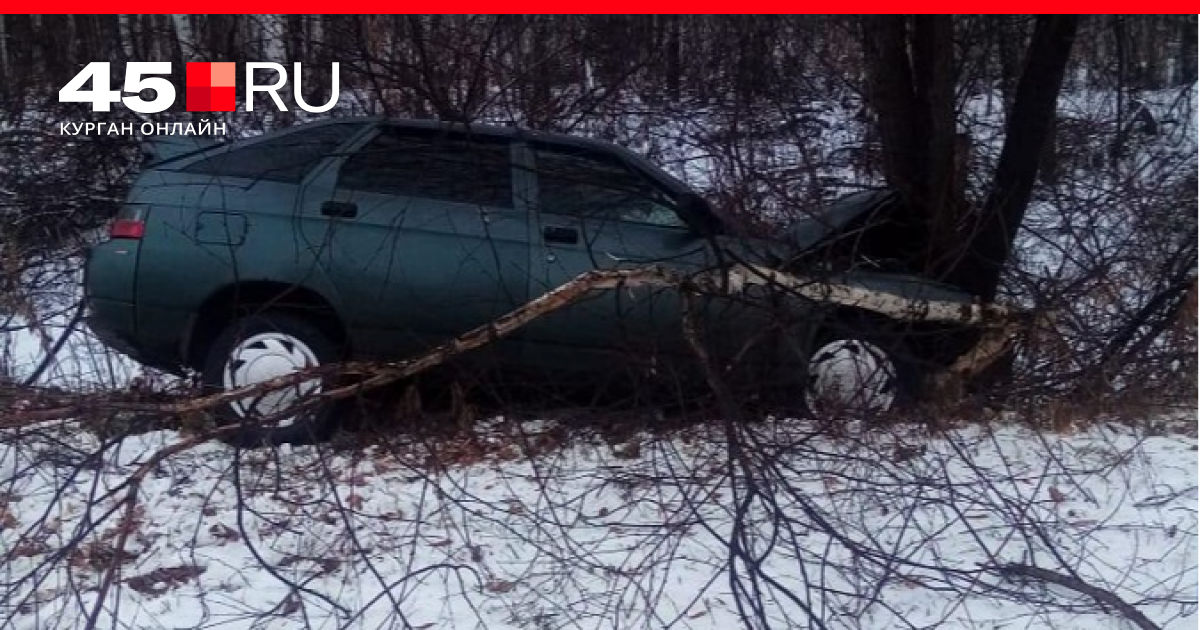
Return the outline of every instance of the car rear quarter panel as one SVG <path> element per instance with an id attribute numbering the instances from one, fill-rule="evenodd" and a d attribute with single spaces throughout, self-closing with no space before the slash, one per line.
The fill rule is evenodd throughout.
<path id="1" fill-rule="evenodd" d="M 136 342 L 137 327 L 134 313 L 135 293 L 135 278 L 140 242 L 132 239 L 116 239 L 97 244 L 88 251 L 85 267 L 85 279 L 84 284 L 88 306 L 87 320 L 90 328 L 109 345 L 131 355 L 140 355 Z"/>
<path id="2" fill-rule="evenodd" d="M 138 336 L 145 345 L 156 348 L 170 348 L 182 359 L 186 350 L 183 346 L 190 321 L 208 299 L 222 289 L 238 283 L 266 281 L 307 287 L 334 300 L 312 254 L 321 244 L 304 242 L 293 208 L 297 186 L 285 183 L 172 172 L 154 172 L 144 175 L 130 201 L 150 206 L 137 274 L 137 314 Z"/>

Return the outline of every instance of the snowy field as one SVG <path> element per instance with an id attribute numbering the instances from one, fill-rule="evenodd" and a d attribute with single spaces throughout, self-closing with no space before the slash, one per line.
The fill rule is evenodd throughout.
<path id="1" fill-rule="evenodd" d="M 402 436 L 370 447 L 311 447 L 247 453 L 209 442 L 150 463 L 153 456 L 187 437 L 159 431 L 105 444 L 76 423 L 0 432 L 0 628 L 114 628 L 732 628 L 736 627 L 1057 629 L 1196 628 L 1198 621 L 1196 412 L 1181 415 L 1104 423 L 1075 433 L 1035 432 L 1012 420 L 965 427 L 933 439 L 914 428 L 894 428 L 833 439 L 801 421 L 768 422 L 750 427 L 701 426 L 615 444 L 546 422 L 486 423 L 477 442 L 448 437 L 431 444 Z M 878 175 L 855 170 L 861 132 L 849 104 L 810 102 L 801 117 L 765 121 L 752 165 L 728 160 L 710 133 L 726 125 L 715 113 L 631 115 L 629 103 L 618 103 L 610 121 L 572 130 L 615 140 L 647 155 L 702 191 L 716 180 L 735 182 L 763 216 L 788 216 L 760 174 L 786 185 L 785 203 L 796 201 L 813 175 L 825 195 L 876 182 Z M 1099 175 L 1090 172 L 1070 194 L 1095 206 L 1119 208 L 1080 231 L 1070 205 L 1036 194 L 1016 247 L 1015 262 L 1021 272 L 1069 286 L 1097 256 L 1121 246 L 1146 208 L 1125 204 L 1129 183 L 1158 186 L 1195 173 L 1195 87 L 1145 95 L 1164 132 L 1130 147 L 1135 158 Z M 36 317 L 7 312 L 0 340 L 0 361 L 14 379 L 79 391 L 125 388 L 143 369 L 105 348 L 74 317 L 80 295 L 80 260 L 64 253 L 30 271 L 28 300 Z M 962 117 L 977 137 L 975 172 L 991 174 L 1002 130 L 996 93 L 971 98 Z M 1139 266 L 1124 271 L 1137 295 L 1073 300 L 1068 308 L 1090 327 L 1111 321 L 1149 294 L 1154 276 Z M 1065 94 L 1059 106 L 1068 124 L 1115 118 L 1111 94 L 1078 91 Z M 1009 287 L 1013 303 L 1029 296 Z M 800 167 L 822 164 L 815 176 Z"/>
<path id="2" fill-rule="evenodd" d="M 1043 434 L 997 420 L 992 431 L 974 425 L 934 438 L 904 426 L 833 440 L 794 420 L 732 429 L 716 424 L 680 430 L 663 439 L 643 435 L 617 445 L 571 436 L 551 422 L 491 422 L 477 441 L 445 440 L 431 445 L 399 437 L 389 446 L 302 448 L 244 453 L 208 442 L 147 467 L 151 455 L 182 438 L 172 431 L 146 434 L 103 446 L 87 433 L 62 429 L 3 438 L 0 454 L 0 628 L 80 628 L 92 614 L 99 628 L 730 628 L 734 627 L 1119 629 L 1136 627 L 1117 610 L 1069 588 L 1020 574 L 1012 565 L 1034 566 L 1119 597 L 1161 628 L 1190 629 L 1197 626 L 1197 439 L 1168 430 L 1144 436 L 1117 422 L 1070 434 Z M 122 501 L 137 476 L 142 480 L 127 522 Z M 1193 425 L 1194 413 L 1139 424 Z"/>

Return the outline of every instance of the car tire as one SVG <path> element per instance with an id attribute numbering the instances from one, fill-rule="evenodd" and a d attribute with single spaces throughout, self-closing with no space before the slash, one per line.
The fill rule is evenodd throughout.
<path id="1" fill-rule="evenodd" d="M 306 320 L 288 313 L 268 311 L 235 320 L 220 333 L 209 347 L 202 374 L 202 383 L 207 393 L 222 392 L 335 361 L 339 355 L 337 348 L 321 330 Z M 322 382 L 305 381 L 293 387 L 265 396 L 247 398 L 218 406 L 215 410 L 217 422 L 224 425 L 236 424 L 240 427 L 222 440 L 232 445 L 247 448 L 285 444 L 311 444 L 327 440 L 337 428 L 333 403 L 325 403 L 277 422 L 263 423 L 256 419 L 284 409 L 300 397 L 321 391 Z"/>
<path id="2" fill-rule="evenodd" d="M 803 408 L 809 415 L 822 420 L 836 418 L 865 420 L 910 406 L 916 401 L 920 390 L 920 368 L 899 333 L 882 324 L 861 320 L 850 322 L 840 320 L 831 323 L 816 335 L 806 356 L 802 389 Z"/>

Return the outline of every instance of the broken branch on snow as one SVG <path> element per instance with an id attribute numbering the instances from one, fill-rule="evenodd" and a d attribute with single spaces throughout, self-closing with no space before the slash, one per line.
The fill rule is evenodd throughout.
<path id="1" fill-rule="evenodd" d="M 764 286 L 817 303 L 830 304 L 873 312 L 897 321 L 955 324 L 986 329 L 983 340 L 934 381 L 943 382 L 966 378 L 989 366 L 1008 346 L 1019 325 L 1019 312 L 1000 305 L 906 298 L 889 292 L 792 274 L 759 266 L 738 264 L 726 270 L 712 270 L 689 275 L 655 266 L 621 270 L 593 270 L 582 274 L 489 323 L 477 327 L 417 357 L 402 361 L 382 363 L 352 362 L 323 366 L 244 387 L 173 403 L 150 403 L 94 397 L 89 400 L 77 397 L 61 404 L 12 411 L 9 426 L 70 417 L 84 410 L 130 411 L 188 416 L 222 404 L 246 398 L 256 397 L 312 379 L 341 375 L 368 375 L 357 383 L 327 388 L 277 415 L 285 417 L 325 401 L 341 399 L 408 378 L 442 364 L 454 356 L 469 352 L 510 334 L 538 318 L 572 304 L 596 292 L 649 286 L 677 289 L 686 293 L 708 295 L 738 295 L 751 286 Z"/>

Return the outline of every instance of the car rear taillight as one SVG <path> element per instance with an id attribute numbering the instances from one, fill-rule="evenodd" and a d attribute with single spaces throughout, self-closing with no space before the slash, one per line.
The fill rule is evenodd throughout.
<path id="1" fill-rule="evenodd" d="M 119 238 L 132 239 L 138 239 L 142 238 L 145 232 L 145 224 L 143 221 L 134 219 L 117 219 L 112 224 L 110 228 L 110 237 L 115 239 Z"/>

